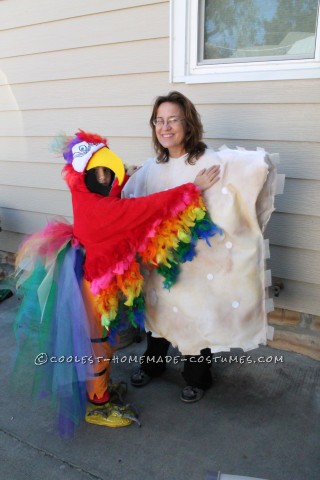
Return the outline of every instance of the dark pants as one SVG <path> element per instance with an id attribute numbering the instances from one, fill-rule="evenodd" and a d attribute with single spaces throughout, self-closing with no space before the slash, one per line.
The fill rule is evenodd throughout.
<path id="1" fill-rule="evenodd" d="M 201 350 L 200 355 L 194 356 L 184 356 L 184 368 L 182 375 L 187 385 L 204 389 L 208 389 L 212 384 L 212 378 L 210 370 L 211 364 L 211 352 L 209 348 Z M 166 369 L 166 363 L 165 358 L 167 354 L 170 343 L 166 339 L 153 337 L 148 331 L 147 336 L 147 349 L 144 354 L 144 358 L 141 362 L 143 371 L 151 377 L 156 377 L 161 375 Z M 149 361 L 147 361 L 147 357 L 149 357 Z"/>

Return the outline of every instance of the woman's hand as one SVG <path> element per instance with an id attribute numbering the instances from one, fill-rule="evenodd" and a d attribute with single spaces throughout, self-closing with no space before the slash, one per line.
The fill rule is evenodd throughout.
<path id="1" fill-rule="evenodd" d="M 202 192 L 208 189 L 218 182 L 220 178 L 219 176 L 220 170 L 220 165 L 216 165 L 211 167 L 210 168 L 201 170 L 197 175 L 194 181 L 194 184 L 198 186 Z"/>
<path id="2" fill-rule="evenodd" d="M 142 167 L 138 166 L 132 165 L 133 166 L 129 166 L 126 171 L 126 174 L 130 177 L 139 169 Z"/>

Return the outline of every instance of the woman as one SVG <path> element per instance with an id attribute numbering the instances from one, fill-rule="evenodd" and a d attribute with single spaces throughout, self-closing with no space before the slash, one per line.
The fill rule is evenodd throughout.
<path id="1" fill-rule="evenodd" d="M 181 400 L 188 402 L 197 402 L 212 383 L 210 370 L 211 352 L 227 351 L 234 347 L 248 350 L 266 342 L 266 317 L 263 305 L 264 299 L 263 240 L 261 228 L 258 223 L 255 205 L 268 175 L 268 166 L 265 160 L 265 152 L 239 152 L 229 150 L 217 153 L 207 148 L 202 140 L 203 130 L 200 117 L 193 104 L 181 93 L 174 91 L 165 96 L 161 96 L 156 99 L 150 120 L 154 147 L 157 156 L 148 160 L 128 182 L 123 191 L 125 197 L 138 197 L 161 191 L 183 184 L 203 169 L 216 165 L 216 172 L 222 180 L 204 193 L 204 199 L 212 219 L 223 231 L 211 241 L 211 247 L 204 244 L 196 246 L 197 260 L 184 266 L 177 283 L 169 292 L 164 290 L 156 272 L 150 274 L 145 290 L 147 306 L 147 348 L 141 368 L 133 374 L 131 381 L 134 386 L 144 386 L 154 377 L 161 375 L 166 368 L 165 359 L 170 342 L 185 355 L 183 376 L 187 384 L 181 393 Z M 263 268 L 257 269 L 258 263 Z"/>
<path id="2" fill-rule="evenodd" d="M 206 169 L 219 161 L 212 152 L 206 150 L 206 146 L 202 141 L 203 128 L 198 114 L 194 106 L 188 99 L 178 92 L 172 92 L 166 97 L 159 97 L 155 102 L 150 122 L 152 130 L 152 136 L 159 167 L 169 163 L 172 168 L 172 176 L 168 179 L 164 168 L 160 175 L 148 179 L 147 189 L 154 191 L 159 191 L 184 183 L 180 180 L 182 169 L 193 172 L 198 160 L 202 157 L 202 161 L 206 159 Z M 187 383 L 187 387 L 182 390 L 181 399 L 187 402 L 194 402 L 201 398 L 205 390 L 211 386 L 212 380 L 210 371 L 211 355 L 211 350 L 207 348 L 200 351 L 205 358 L 202 362 L 202 357 L 186 356 L 183 375 Z M 149 331 L 147 335 L 148 346 L 144 357 L 156 357 L 161 362 L 144 363 L 140 369 L 133 375 L 131 381 L 134 386 L 142 386 L 149 382 L 152 378 L 160 375 L 166 368 L 164 358 L 167 354 L 170 342 L 164 338 L 153 337 Z M 215 166 L 214 170 L 218 182 L 220 166 Z M 139 178 L 136 178 L 135 189 L 139 186 Z M 137 173 L 143 178 L 144 169 Z"/>

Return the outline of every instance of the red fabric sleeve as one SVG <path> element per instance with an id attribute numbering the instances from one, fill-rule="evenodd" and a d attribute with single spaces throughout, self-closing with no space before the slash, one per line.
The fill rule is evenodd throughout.
<path id="1" fill-rule="evenodd" d="M 122 184 L 121 187 L 118 182 L 118 180 L 116 177 L 113 183 L 112 187 L 109 194 L 109 197 L 116 197 L 120 198 L 122 190 L 129 179 L 130 178 L 126 173 Z"/>

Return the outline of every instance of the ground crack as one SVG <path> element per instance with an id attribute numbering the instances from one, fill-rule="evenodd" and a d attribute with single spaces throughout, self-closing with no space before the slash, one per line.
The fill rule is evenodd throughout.
<path id="1" fill-rule="evenodd" d="M 28 446 L 46 456 L 56 460 L 69 467 L 75 469 L 80 472 L 83 473 L 87 474 L 89 476 L 93 479 L 98 480 L 104 480 L 103 478 L 92 473 L 84 469 L 78 465 L 72 463 L 62 459 L 54 454 L 49 452 L 48 451 L 38 447 L 27 441 L 23 440 L 14 434 L 5 430 L 1 428 L 0 427 L 0 432 L 1 432 L 10 437 L 16 440 L 22 444 Z"/>

